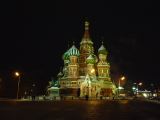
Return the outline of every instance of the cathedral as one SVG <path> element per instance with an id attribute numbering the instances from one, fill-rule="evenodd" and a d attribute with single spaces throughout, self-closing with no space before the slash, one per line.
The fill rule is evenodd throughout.
<path id="1" fill-rule="evenodd" d="M 110 97 L 115 95 L 116 93 L 116 87 L 114 83 L 112 81 L 110 75 L 110 65 L 108 61 L 107 62 L 108 52 L 103 43 L 102 41 L 102 44 L 98 50 L 98 55 L 95 55 L 94 50 L 93 42 L 90 36 L 89 31 L 89 22 L 85 20 L 84 30 L 84 34 L 80 43 L 80 47 L 79 49 L 73 44 L 71 48 L 70 48 L 63 54 L 62 59 L 63 57 L 64 64 L 63 68 L 57 76 L 58 77 L 59 91 L 59 96 L 63 96 L 84 97 L 87 96 L 91 98 L 104 97 Z"/>

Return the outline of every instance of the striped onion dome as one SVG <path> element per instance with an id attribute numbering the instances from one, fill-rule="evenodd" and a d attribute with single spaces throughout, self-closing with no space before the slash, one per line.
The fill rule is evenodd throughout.
<path id="1" fill-rule="evenodd" d="M 80 55 L 79 51 L 75 46 L 74 44 L 68 51 L 68 55 L 71 56 L 79 56 Z"/>
<path id="2" fill-rule="evenodd" d="M 98 54 L 102 54 L 107 55 L 108 52 L 107 51 L 103 44 L 102 44 L 100 48 L 98 50 Z"/>

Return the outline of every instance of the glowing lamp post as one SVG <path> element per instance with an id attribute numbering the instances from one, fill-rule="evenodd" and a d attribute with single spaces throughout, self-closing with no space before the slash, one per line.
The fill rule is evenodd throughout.
<path id="1" fill-rule="evenodd" d="M 141 82 L 137 84 L 137 95 L 139 90 L 138 86 L 142 86 L 142 83 Z"/>
<path id="2" fill-rule="evenodd" d="M 138 93 L 139 89 L 138 86 L 142 86 L 144 84 L 141 82 L 139 83 L 134 83 L 136 86 L 136 94 L 138 97 Z"/>
<path id="3" fill-rule="evenodd" d="M 140 86 L 143 84 L 141 83 L 137 84 Z"/>
<path id="4" fill-rule="evenodd" d="M 19 72 L 15 72 L 15 76 L 18 77 L 18 82 L 17 95 L 17 100 L 19 96 L 19 91 L 20 79 L 20 73 Z"/>
<path id="5" fill-rule="evenodd" d="M 122 89 L 120 84 L 121 82 L 121 81 L 125 80 L 125 77 L 124 76 L 122 77 L 118 80 L 118 97 L 120 94 L 120 89 Z"/>
<path id="6" fill-rule="evenodd" d="M 118 89 L 122 89 L 121 88 L 120 82 L 126 79 L 125 78 L 124 76 L 120 78 L 118 82 Z"/>

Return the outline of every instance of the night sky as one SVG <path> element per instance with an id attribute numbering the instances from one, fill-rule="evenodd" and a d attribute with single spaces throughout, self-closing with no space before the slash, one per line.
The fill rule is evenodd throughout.
<path id="1" fill-rule="evenodd" d="M 159 71 L 160 65 L 159 60 L 160 20 L 159 7 L 150 1 L 140 2 L 136 2 L 120 1 L 116 2 L 96 1 L 98 2 L 90 1 L 83 1 L 79 2 L 75 0 L 70 1 L 66 0 L 63 1 L 59 0 L 54 0 L 54 2 L 35 2 L 21 1 L 21 3 L 12 1 L 8 1 L 2 4 L 0 28 L 0 70 L 1 84 L 7 88 L 6 93 L 8 96 L 12 90 L 13 95 L 16 88 L 16 79 L 13 73 L 18 70 L 22 75 L 22 87 L 28 89 L 27 86 L 31 86 L 34 82 L 39 90 L 44 89 L 48 81 L 53 77 L 55 78 L 61 67 L 63 66 L 62 55 L 68 48 L 68 43 L 71 47 L 73 40 L 79 49 L 79 43 L 81 40 L 84 30 L 84 22 L 87 17 L 90 23 L 90 34 L 95 46 L 95 53 L 97 53 L 97 49 L 101 46 L 102 36 L 105 45 L 109 52 L 108 60 L 111 64 L 111 72 L 112 78 L 116 81 L 121 75 L 125 75 L 127 79 L 136 82 L 144 82 L 145 84 L 156 83 L 159 85 Z"/>

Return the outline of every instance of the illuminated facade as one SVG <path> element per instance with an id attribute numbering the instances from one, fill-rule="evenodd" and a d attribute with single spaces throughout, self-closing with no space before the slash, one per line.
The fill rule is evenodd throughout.
<path id="1" fill-rule="evenodd" d="M 87 20 L 85 23 L 85 29 L 84 34 L 80 43 L 80 47 L 78 50 L 74 44 L 73 44 L 71 48 L 66 51 L 63 55 L 64 64 L 63 69 L 58 75 L 58 79 L 60 87 L 60 95 L 63 96 L 73 96 L 84 97 L 87 95 L 90 97 L 111 96 L 115 94 L 116 90 L 116 86 L 112 83 L 110 75 L 110 65 L 107 60 L 108 51 L 106 49 L 103 44 L 102 42 L 102 44 L 98 50 L 98 55 L 95 55 L 94 52 L 93 42 L 92 41 L 89 32 L 89 23 Z"/>

